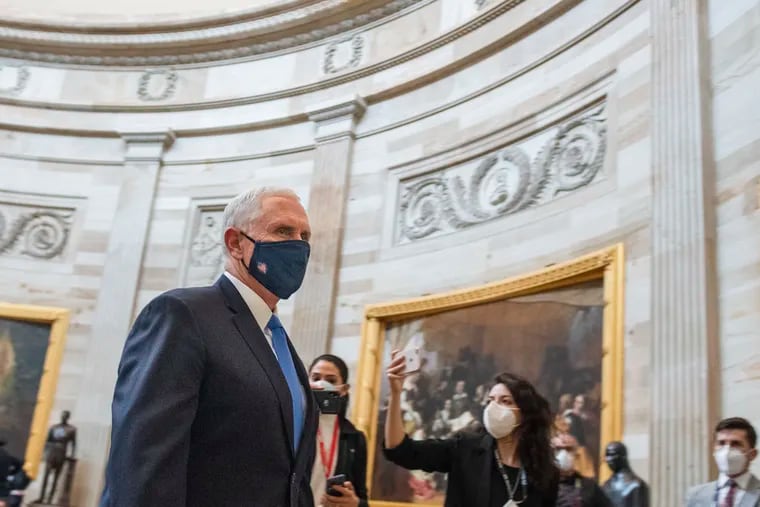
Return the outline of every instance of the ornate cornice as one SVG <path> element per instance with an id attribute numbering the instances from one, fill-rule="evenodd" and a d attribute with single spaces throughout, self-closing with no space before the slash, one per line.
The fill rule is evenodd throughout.
<path id="1" fill-rule="evenodd" d="M 183 65 L 223 60 L 242 59 L 289 50 L 320 42 L 327 38 L 361 28 L 399 14 L 403 9 L 425 5 L 435 0 L 321 0 L 312 4 L 254 19 L 235 20 L 221 25 L 193 27 L 161 32 L 145 31 L 126 33 L 122 30 L 107 33 L 31 27 L 0 21 L 0 56 L 18 59 L 70 65 L 108 65 L 131 66 Z"/>

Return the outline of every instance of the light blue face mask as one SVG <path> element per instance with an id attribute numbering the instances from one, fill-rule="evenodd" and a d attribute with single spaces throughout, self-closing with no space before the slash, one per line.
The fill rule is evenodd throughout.
<path id="1" fill-rule="evenodd" d="M 302 284 L 305 274 L 310 254 L 310 246 L 308 242 L 300 240 L 290 240 L 271 242 L 257 241 L 241 231 L 242 235 L 252 242 L 255 246 L 252 256 L 247 266 L 244 261 L 241 261 L 251 276 L 264 286 L 268 290 L 281 299 L 288 299 Z"/>

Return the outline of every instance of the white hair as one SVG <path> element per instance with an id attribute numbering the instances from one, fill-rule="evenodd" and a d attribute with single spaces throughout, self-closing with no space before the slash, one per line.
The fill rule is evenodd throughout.
<path id="1" fill-rule="evenodd" d="M 258 187 L 260 188 L 251 189 L 236 196 L 225 206 L 223 217 L 223 224 L 222 233 L 230 227 L 245 229 L 252 223 L 259 218 L 262 212 L 262 205 L 265 198 L 270 197 L 287 197 L 292 198 L 300 202 L 298 195 L 292 190 L 287 188 L 273 187 Z"/>

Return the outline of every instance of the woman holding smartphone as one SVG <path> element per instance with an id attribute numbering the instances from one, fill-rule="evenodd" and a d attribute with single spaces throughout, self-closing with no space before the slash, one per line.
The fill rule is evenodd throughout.
<path id="1" fill-rule="evenodd" d="M 310 383 L 320 409 L 316 456 L 312 474 L 311 485 L 317 507 L 367 507 L 366 472 L 367 451 L 366 438 L 346 417 L 349 390 L 347 366 L 341 358 L 330 354 L 325 354 L 318 357 L 313 361 L 309 370 Z M 343 475 L 344 479 L 333 485 L 337 477 Z"/>
<path id="2" fill-rule="evenodd" d="M 550 440 L 553 421 L 548 403 L 529 382 L 519 376 L 508 373 L 499 374 L 494 380 L 483 415 L 485 430 L 475 433 L 458 433 L 449 438 L 414 441 L 404 433 L 401 409 L 401 394 L 406 368 L 404 355 L 393 350 L 391 363 L 386 372 L 390 385 L 390 399 L 386 418 L 384 452 L 387 459 L 407 469 L 448 473 L 445 507 L 556 507 L 559 474 Z"/>

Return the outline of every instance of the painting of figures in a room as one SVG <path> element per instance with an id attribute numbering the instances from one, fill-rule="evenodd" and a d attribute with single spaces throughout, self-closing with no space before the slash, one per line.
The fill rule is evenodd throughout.
<path id="1" fill-rule="evenodd" d="M 7 441 L 6 448 L 11 455 L 21 457 L 25 455 L 45 361 L 51 329 L 50 324 L 39 323 L 0 318 L 0 438 Z"/>
<path id="2" fill-rule="evenodd" d="M 407 376 L 402 393 L 402 409 L 405 432 L 414 439 L 447 438 L 459 431 L 478 430 L 482 424 L 482 414 L 494 376 L 504 370 L 526 377 L 547 398 L 556 417 L 556 425 L 574 435 L 581 446 L 579 469 L 586 476 L 595 477 L 599 466 L 601 387 L 602 380 L 603 296 L 602 280 L 544 292 L 445 312 L 388 325 L 385 337 L 383 368 L 390 362 L 390 352 L 394 349 L 418 348 L 422 351 L 422 367 L 419 374 Z M 383 459 L 379 437 L 376 442 L 372 482 L 372 498 L 376 500 L 411 503 L 442 504 L 446 487 L 446 474 L 404 470 Z M 383 435 L 386 412 L 382 401 L 378 416 L 377 435 Z M 388 382 L 382 374 L 379 399 L 387 400 Z"/>

